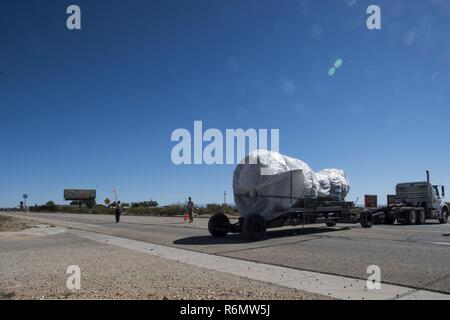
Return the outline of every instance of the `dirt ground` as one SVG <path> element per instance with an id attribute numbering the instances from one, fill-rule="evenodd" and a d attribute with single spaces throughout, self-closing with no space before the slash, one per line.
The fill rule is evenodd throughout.
<path id="1" fill-rule="evenodd" d="M 213 299 L 254 299 L 258 300 L 277 299 L 330 299 L 323 296 L 238 277 L 228 274 L 187 265 L 154 256 L 91 241 L 68 234 L 65 228 L 40 225 L 29 221 L 0 216 L 0 300 L 5 299 L 128 299 L 175 300 L 192 299 L 196 300 Z M 66 282 L 68 275 L 66 271 L 69 265 L 78 265 L 81 270 L 81 290 L 75 291 L 67 289 Z"/>
<path id="2" fill-rule="evenodd" d="M 30 221 L 28 221 L 23 219 L 19 219 L 11 217 L 0 215 L 0 232 L 10 231 L 11 232 L 21 231 L 26 229 L 30 227 L 31 225 L 35 225 L 37 223 Z"/>

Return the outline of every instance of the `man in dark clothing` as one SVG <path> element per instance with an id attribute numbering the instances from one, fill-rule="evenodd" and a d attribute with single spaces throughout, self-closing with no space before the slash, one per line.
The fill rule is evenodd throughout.
<path id="1" fill-rule="evenodd" d="M 116 223 L 119 223 L 120 221 L 120 217 L 123 211 L 121 206 L 121 202 L 119 201 L 117 201 L 115 209 L 115 213 Z"/>
<path id="2" fill-rule="evenodd" d="M 189 200 L 187 204 L 188 211 L 190 222 L 191 224 L 193 221 L 193 214 L 194 204 L 190 196 L 189 199 Z"/>

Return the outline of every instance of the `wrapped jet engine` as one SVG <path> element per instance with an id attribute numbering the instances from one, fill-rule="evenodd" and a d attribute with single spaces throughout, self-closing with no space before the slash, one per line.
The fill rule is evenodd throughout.
<path id="1" fill-rule="evenodd" d="M 350 191 L 350 183 L 343 170 L 335 169 L 325 169 L 315 173 L 307 164 L 300 160 L 288 157 L 276 152 L 263 150 L 256 150 L 250 154 L 238 164 L 234 171 L 233 180 L 233 188 L 235 203 L 239 213 L 243 217 L 258 213 L 267 220 L 276 218 L 278 214 L 291 208 L 299 199 L 320 199 L 338 201 L 343 201 Z"/>

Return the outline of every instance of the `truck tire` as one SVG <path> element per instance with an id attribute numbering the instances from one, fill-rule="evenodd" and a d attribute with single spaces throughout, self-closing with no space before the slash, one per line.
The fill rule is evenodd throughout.
<path id="1" fill-rule="evenodd" d="M 373 226 L 374 218 L 372 212 L 365 210 L 362 213 L 361 211 L 360 219 L 360 223 L 363 228 L 370 228 Z"/>
<path id="2" fill-rule="evenodd" d="M 448 222 L 448 218 L 449 214 L 448 208 L 444 207 L 442 210 L 442 218 L 439 219 L 439 222 L 442 224 L 446 224 Z"/>
<path id="3" fill-rule="evenodd" d="M 410 210 L 403 213 L 404 217 L 403 222 L 404 222 L 403 224 L 407 225 L 416 224 L 416 212 L 414 210 Z"/>
<path id="4" fill-rule="evenodd" d="M 329 227 L 334 227 L 338 224 L 337 223 L 333 221 L 331 222 L 326 222 L 326 225 Z"/>
<path id="5" fill-rule="evenodd" d="M 243 226 L 243 232 L 245 237 L 249 240 L 259 240 L 263 239 L 266 235 L 267 223 L 263 217 L 259 215 L 255 214 L 248 217 L 244 219 Z"/>
<path id="6" fill-rule="evenodd" d="M 211 235 L 215 237 L 224 237 L 227 235 L 228 231 L 227 227 L 230 223 L 228 218 L 225 214 L 221 213 L 215 213 L 210 219 L 208 223 L 208 229 Z"/>
<path id="7" fill-rule="evenodd" d="M 417 210 L 416 213 L 416 224 L 419 225 L 425 224 L 426 220 L 425 211 L 421 210 Z"/>

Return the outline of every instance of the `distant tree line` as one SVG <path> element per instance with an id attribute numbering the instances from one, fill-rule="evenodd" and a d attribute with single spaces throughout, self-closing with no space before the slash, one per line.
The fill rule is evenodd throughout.
<path id="1" fill-rule="evenodd" d="M 152 201 L 146 201 L 128 204 L 129 203 L 122 203 L 122 205 L 126 210 L 127 214 L 133 215 L 164 216 L 182 216 L 187 212 L 187 208 L 185 204 L 175 204 L 163 206 L 159 206 L 156 201 L 150 200 Z M 51 212 L 74 213 L 99 214 L 114 214 L 115 201 L 113 202 L 109 202 L 109 205 L 94 205 L 90 207 L 86 206 L 79 207 L 79 202 L 72 202 L 70 206 L 58 205 L 52 201 L 48 201 L 45 205 L 40 205 L 30 206 L 28 210 L 38 212 Z M 205 206 L 194 208 L 194 213 L 199 216 L 204 215 L 211 215 L 220 212 L 229 215 L 237 215 L 236 207 L 225 204 L 208 204 Z"/>

